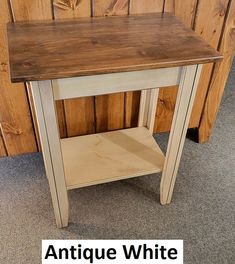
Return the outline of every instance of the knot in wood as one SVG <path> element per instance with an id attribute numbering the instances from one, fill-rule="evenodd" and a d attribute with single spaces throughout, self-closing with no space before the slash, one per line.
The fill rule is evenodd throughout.
<path id="1" fill-rule="evenodd" d="M 0 72 L 7 72 L 7 63 L 5 62 L 1 62 L 0 65 Z"/>

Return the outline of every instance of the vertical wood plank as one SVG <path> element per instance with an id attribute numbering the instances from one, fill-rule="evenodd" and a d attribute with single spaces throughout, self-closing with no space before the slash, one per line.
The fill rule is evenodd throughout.
<path id="1" fill-rule="evenodd" d="M 167 12 L 174 13 L 175 7 L 175 0 L 165 0 L 164 7 L 164 11 Z"/>
<path id="2" fill-rule="evenodd" d="M 172 123 L 175 106 L 177 95 L 178 90 L 178 86 L 171 86 L 173 87 L 169 87 L 161 89 L 160 89 L 159 93 L 157 110 L 156 115 L 156 119 L 154 129 L 154 131 L 160 132 L 158 133 L 169 131 L 171 127 L 171 123 Z"/>
<path id="3" fill-rule="evenodd" d="M 226 12 L 228 4 L 228 0 L 220 1 L 222 0 L 212 0 L 208 1 L 199 1 L 198 9 L 195 24 L 195 29 L 196 33 L 200 35 L 206 42 L 210 44 L 213 48 L 218 49 L 218 46 L 222 30 Z M 212 72 L 213 68 L 213 64 L 212 63 L 203 66 L 202 73 L 199 83 L 199 85 L 194 105 L 190 122 L 190 127 L 198 127 L 201 117 L 201 115 L 207 93 Z"/>
<path id="4" fill-rule="evenodd" d="M 136 127 L 138 123 L 139 110 L 140 98 L 140 94 L 142 94 L 138 91 L 136 92 L 126 92 L 125 95 L 125 128 L 127 128 Z"/>
<path id="5" fill-rule="evenodd" d="M 136 14 L 147 13 L 162 12 L 163 10 L 163 8 L 164 0 L 147 0 L 149 1 L 143 0 L 130 0 L 130 14 Z"/>
<path id="6" fill-rule="evenodd" d="M 199 0 L 189 0 L 185 1 L 179 0 L 166 0 L 165 3 L 165 12 L 171 12 L 173 13 L 184 22 L 184 24 L 192 28 L 193 27 L 194 19 L 196 11 L 197 4 Z"/>
<path id="7" fill-rule="evenodd" d="M 41 20 L 49 20 L 53 18 L 52 10 L 51 5 L 51 0 L 37 0 L 33 1 L 29 0 L 22 1 L 18 0 L 11 0 L 12 11 L 14 19 L 14 21 L 20 21 Z M 64 109 L 63 102 L 58 102 L 56 105 L 57 109 L 60 135 L 62 138 L 67 136 L 65 121 Z M 31 102 L 31 105 L 33 105 L 33 102 Z M 36 127 L 37 127 L 35 123 L 34 125 Z M 33 112 L 33 109 L 30 110 Z"/>
<path id="8" fill-rule="evenodd" d="M 0 17 L 0 84 L 0 122 L 2 134 L 5 144 L 6 150 L 9 155 L 16 155 L 22 153 L 32 152 L 37 151 L 37 148 L 32 122 L 27 96 L 24 84 L 21 83 L 17 84 L 12 84 L 9 78 L 8 51 L 7 47 L 6 30 L 6 23 L 11 21 L 9 6 L 7 0 L 1 0 Z"/>
<path id="9" fill-rule="evenodd" d="M 33 0 L 35 1 L 29 0 L 23 0 L 25 1 L 17 0 L 10 0 L 14 21 L 25 21 L 36 20 L 51 19 L 52 17 L 51 8 L 51 4 L 50 0 Z"/>
<path id="10" fill-rule="evenodd" d="M 95 127 L 94 122 L 95 124 L 94 111 L 94 97 L 88 97 L 86 98 L 80 98 L 69 100 L 61 101 L 57 101 L 57 105 L 58 104 L 64 105 L 58 109 L 57 106 L 57 111 L 61 113 L 64 106 L 65 121 L 63 125 L 61 126 L 60 130 L 66 127 L 67 135 L 69 137 L 95 133 Z M 54 18 L 57 19 L 75 18 L 86 17 L 91 17 L 91 1 L 87 0 L 75 1 L 77 0 L 54 0 L 53 3 Z"/>
<path id="11" fill-rule="evenodd" d="M 129 0 L 93 0 L 93 8 L 94 16 L 110 16 L 123 15 L 127 15 L 128 13 L 128 8 Z"/>
<path id="12" fill-rule="evenodd" d="M 139 114 L 140 96 L 141 93 L 138 91 L 136 92 L 127 92 L 125 95 L 125 127 L 127 128 L 137 126 Z M 149 13 L 156 12 L 161 12 L 163 11 L 163 7 L 164 1 L 162 0 L 152 0 L 145 2 L 147 1 L 141 0 L 130 0 L 129 13 L 130 15 L 133 14 Z"/>
<path id="13" fill-rule="evenodd" d="M 56 106 L 58 121 L 58 123 L 60 135 L 61 138 L 66 138 L 67 136 L 67 128 L 65 114 L 64 101 L 62 100 L 58 100 L 60 101 L 56 101 Z"/>
<path id="14" fill-rule="evenodd" d="M 219 48 L 219 50 L 224 56 L 224 60 L 220 63 L 216 63 L 213 72 L 212 78 L 209 87 L 208 93 L 203 111 L 201 120 L 199 128 L 199 142 L 202 143 L 207 141 L 212 133 L 213 125 L 216 119 L 217 114 L 221 101 L 226 83 L 232 63 L 235 51 L 235 0 L 231 0 L 226 21 L 224 31 Z"/>
<path id="15" fill-rule="evenodd" d="M 178 86 L 176 86 L 169 89 L 160 89 L 160 93 L 158 101 L 158 104 L 156 116 L 156 121 L 154 128 L 154 132 L 162 132 L 169 131 L 171 126 L 175 104 L 177 93 Z M 166 0 L 165 3 L 165 11 L 174 13 L 183 20 L 186 25 L 193 25 L 194 17 L 196 8 L 197 0 L 192 0 L 185 2 L 180 1 Z M 153 1 L 149 2 L 136 0 L 130 0 L 130 13 L 136 13 L 161 12 L 163 8 L 164 1 Z"/>
<path id="16" fill-rule="evenodd" d="M 116 93 L 116 94 L 97 96 L 96 97 L 96 128 L 97 132 L 104 132 L 118 129 L 123 128 L 124 122 L 124 93 Z"/>
<path id="17" fill-rule="evenodd" d="M 68 137 L 70 137 L 95 133 L 95 121 L 94 116 L 95 118 L 94 105 L 94 97 L 86 97 L 84 98 L 77 98 L 68 100 L 64 100 L 65 113 L 66 119 L 67 133 Z"/>
<path id="18" fill-rule="evenodd" d="M 154 128 L 154 132 L 165 132 L 170 130 L 172 122 L 175 106 L 178 88 L 178 86 L 174 86 L 167 89 L 160 89 L 158 101 L 158 105 L 156 115 L 156 120 Z M 186 26 L 192 27 L 194 22 L 195 15 L 197 3 L 197 0 L 182 1 L 180 0 L 166 0 L 165 3 L 164 11 L 174 13 Z"/>
<path id="19" fill-rule="evenodd" d="M 124 127 L 125 117 L 124 119 L 125 107 L 125 93 L 118 93 L 114 94 L 101 96 L 95 96 L 96 116 L 96 132 L 103 132 L 108 130 L 112 130 L 121 129 Z M 93 14 L 95 16 L 103 16 L 124 15 L 128 15 L 128 8 L 129 0 L 95 0 L 93 4 L 93 9 L 94 7 Z"/>
<path id="20" fill-rule="evenodd" d="M 180 0 L 166 0 L 165 5 L 165 11 L 174 13 L 178 17 L 187 25 L 193 27 L 198 34 L 208 43 L 216 49 L 217 49 L 223 24 L 225 14 L 228 2 L 228 0 L 223 1 L 217 0 L 204 1 L 200 0 L 192 0 L 184 2 Z M 200 80 L 190 121 L 189 127 L 198 127 L 201 116 L 202 110 L 207 92 L 209 83 L 213 68 L 213 64 L 207 64 L 203 66 Z M 161 91 L 159 99 L 161 100 L 158 105 L 157 118 L 159 123 L 155 127 L 155 132 L 163 132 L 169 130 L 172 118 L 172 111 L 175 106 L 171 104 L 176 100 L 176 95 L 169 90 L 169 96 L 166 92 L 163 99 Z M 171 105 L 170 109 L 165 108 L 167 105 Z M 162 122 L 165 120 L 170 120 L 166 122 Z M 171 102 L 167 102 L 168 99 Z M 165 115 L 161 116 L 161 113 Z"/>

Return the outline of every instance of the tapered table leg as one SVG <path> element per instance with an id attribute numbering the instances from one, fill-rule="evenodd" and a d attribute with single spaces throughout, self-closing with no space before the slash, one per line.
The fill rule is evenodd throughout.
<path id="1" fill-rule="evenodd" d="M 153 134 L 154 130 L 155 118 L 156 114 L 157 104 L 159 92 L 159 88 L 154 88 L 152 89 L 146 90 L 142 90 L 141 93 L 140 105 L 139 112 L 138 126 L 141 127 L 147 127 L 152 134 Z"/>
<path id="2" fill-rule="evenodd" d="M 31 83 L 32 90 L 36 112 L 42 148 L 45 167 L 47 176 L 49 183 L 52 200 L 56 221 L 56 223 L 59 228 L 66 227 L 68 224 L 68 219 L 69 215 L 68 210 L 68 199 L 66 186 L 65 181 L 63 163 L 61 151 L 59 132 L 58 127 L 56 114 L 55 105 L 52 88 L 51 81 L 36 81 Z"/>
<path id="3" fill-rule="evenodd" d="M 190 118 L 194 100 L 200 75 L 201 69 L 201 65 L 195 65 L 183 67 L 175 109 L 167 150 L 166 157 L 162 174 L 160 189 L 160 200 L 162 205 L 169 204 L 171 201 L 174 187 L 180 161 L 183 147 Z"/>

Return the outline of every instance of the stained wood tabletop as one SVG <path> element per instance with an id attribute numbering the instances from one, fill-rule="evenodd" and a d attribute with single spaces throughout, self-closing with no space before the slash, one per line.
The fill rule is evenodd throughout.
<path id="1" fill-rule="evenodd" d="M 120 72 L 151 69 L 180 66 L 194 64 L 201 64 L 211 62 L 222 59 L 222 56 L 199 37 L 190 29 L 185 26 L 174 16 L 170 14 L 160 14 L 155 14 L 115 17 L 91 18 L 58 21 L 9 23 L 7 27 L 8 31 L 9 57 L 11 78 L 12 82 L 52 79 Z"/>

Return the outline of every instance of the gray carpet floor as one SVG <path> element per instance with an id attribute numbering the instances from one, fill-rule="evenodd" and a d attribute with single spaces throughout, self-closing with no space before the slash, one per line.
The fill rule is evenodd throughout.
<path id="1" fill-rule="evenodd" d="M 235 67 L 233 67 L 227 86 L 212 138 L 208 143 L 200 145 L 186 139 L 186 142 L 176 184 L 172 204 L 164 207 L 159 204 L 159 175 L 153 175 L 70 191 L 69 196 L 71 206 L 70 211 L 70 227 L 61 230 L 56 228 L 53 213 L 49 190 L 40 153 L 0 159 L 0 264 L 41 263 L 41 239 L 183 239 L 185 264 L 204 264 L 230 264 L 235 263 L 235 134 Z M 164 150 L 166 146 L 167 135 L 155 136 Z"/>

